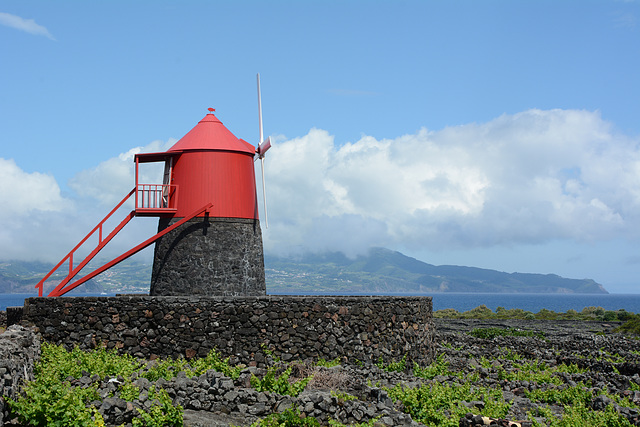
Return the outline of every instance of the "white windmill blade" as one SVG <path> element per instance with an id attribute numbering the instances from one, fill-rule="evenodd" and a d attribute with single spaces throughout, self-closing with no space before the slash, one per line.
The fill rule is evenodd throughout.
<path id="1" fill-rule="evenodd" d="M 257 86 L 258 98 L 259 120 L 259 145 L 262 144 L 263 140 L 263 130 L 262 115 L 261 94 L 260 79 L 260 75 L 258 72 L 257 77 Z"/>
<path id="2" fill-rule="evenodd" d="M 267 211 L 266 190 L 265 178 L 264 169 L 265 171 L 264 164 L 264 157 L 261 157 L 261 170 L 262 174 L 263 196 L 264 212 L 265 220 L 265 225 L 267 229 L 268 227 L 268 218 Z"/>
<path id="3" fill-rule="evenodd" d="M 263 201 L 264 207 L 265 225 L 268 229 L 267 203 L 266 198 L 266 189 L 264 167 L 264 156 L 266 152 L 271 146 L 271 142 L 269 137 L 265 142 L 263 134 L 262 111 L 261 98 L 260 75 L 258 72 L 257 77 L 258 105 L 259 113 L 259 142 L 258 147 L 256 151 L 261 161 L 262 182 L 263 192 Z"/>
<path id="4" fill-rule="evenodd" d="M 264 137 L 263 128 L 262 113 L 261 96 L 260 75 L 258 72 L 257 77 L 258 103 L 259 115 L 259 136 L 258 147 L 256 151 L 259 157 L 259 158 L 263 158 L 266 152 L 271 146 L 271 141 L 269 136 L 265 141 Z"/>

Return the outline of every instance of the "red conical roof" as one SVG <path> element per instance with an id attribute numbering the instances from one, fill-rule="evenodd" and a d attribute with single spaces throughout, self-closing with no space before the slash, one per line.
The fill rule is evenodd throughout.
<path id="1" fill-rule="evenodd" d="M 243 140 L 239 139 L 229 131 L 215 115 L 211 112 L 204 117 L 197 125 L 168 150 L 168 152 L 202 150 L 219 150 L 249 153 L 253 155 L 255 152 L 255 147 Z M 211 108 L 210 111 L 215 111 Z"/>

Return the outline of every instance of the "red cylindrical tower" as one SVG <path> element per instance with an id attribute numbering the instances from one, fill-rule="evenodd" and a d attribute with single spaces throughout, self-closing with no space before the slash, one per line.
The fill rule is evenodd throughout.
<path id="1" fill-rule="evenodd" d="M 232 134 L 209 109 L 209 113 L 189 132 L 165 153 L 140 154 L 135 157 L 137 162 L 165 160 L 165 169 L 162 200 L 158 209 L 150 212 L 161 216 L 159 223 L 159 232 L 208 203 L 214 204 L 207 210 L 156 241 L 151 286 L 151 295 L 266 295 L 261 231 L 258 216 L 256 186 L 254 166 L 255 147 Z"/>
<path id="2" fill-rule="evenodd" d="M 250 144 L 234 136 L 217 118 L 213 113 L 209 113 L 187 134 L 168 150 L 168 153 L 175 153 L 171 183 L 178 186 L 179 196 L 175 217 L 183 217 L 207 203 L 212 202 L 213 206 L 209 211 L 209 216 L 214 217 L 241 218 L 258 219 L 254 164 L 255 148 Z"/>

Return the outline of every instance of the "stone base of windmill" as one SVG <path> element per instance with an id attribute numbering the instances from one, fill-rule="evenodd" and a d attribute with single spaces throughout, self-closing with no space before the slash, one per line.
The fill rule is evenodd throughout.
<path id="1" fill-rule="evenodd" d="M 150 296 L 204 295 L 209 296 L 259 296 L 266 295 L 263 248 L 260 224 L 258 220 L 233 218 L 196 218 L 191 220 L 159 239 L 155 244 L 154 261 L 151 281 Z M 160 218 L 158 232 L 181 219 L 170 219 Z"/>

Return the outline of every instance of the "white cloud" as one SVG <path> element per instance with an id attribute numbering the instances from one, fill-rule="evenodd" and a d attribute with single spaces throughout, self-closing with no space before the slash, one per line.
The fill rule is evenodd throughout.
<path id="1" fill-rule="evenodd" d="M 32 19 L 25 19 L 18 16 L 6 13 L 0 12 L 0 24 L 6 26 L 13 28 L 35 35 L 40 35 L 45 36 L 52 40 L 56 40 L 45 27 L 38 24 Z"/>
<path id="2" fill-rule="evenodd" d="M 4 225 L 0 230 L 0 259 L 30 259 L 39 257 L 39 252 L 47 252 L 50 247 L 46 242 L 51 243 L 51 237 L 68 232 L 68 225 L 63 219 L 74 210 L 75 205 L 73 201 L 63 197 L 54 176 L 36 172 L 30 173 L 26 172 L 17 165 L 14 160 L 0 158 L 0 198 L 4 201 L 3 206 L 0 210 L 0 221 Z"/>
<path id="3" fill-rule="evenodd" d="M 102 162 L 97 166 L 80 172 L 70 180 L 69 185 L 76 193 L 82 197 L 96 199 L 103 205 L 108 206 L 117 204 L 135 185 L 135 178 L 134 155 L 143 152 L 164 152 L 177 141 L 171 138 L 168 142 L 155 141 L 143 147 L 135 147 L 126 152 Z M 163 164 L 142 164 L 140 168 L 140 180 L 144 183 L 161 182 Z"/>
<path id="4" fill-rule="evenodd" d="M 144 147 L 137 147 L 101 163 L 94 168 L 81 171 L 70 181 L 69 186 L 76 193 L 66 197 L 62 196 L 58 185 L 53 176 L 37 173 L 27 173 L 18 167 L 13 160 L 0 159 L 0 197 L 8 201 L 0 212 L 0 219 L 4 225 L 0 233 L 0 259 L 38 259 L 53 262 L 57 262 L 103 219 L 106 214 L 134 187 L 134 170 L 133 155 L 139 152 L 166 151 L 176 140 L 170 140 L 166 142 L 155 141 Z M 104 256 L 118 255 L 152 235 L 157 226 L 157 221 L 135 218 L 136 225 L 130 225 L 113 240 L 104 250 Z M 146 182 L 160 182 L 163 166 L 158 168 L 141 168 L 141 179 Z M 132 201 L 112 217 L 103 228 L 105 237 L 132 207 Z M 97 243 L 90 239 L 81 253 L 87 253 Z"/>
<path id="5" fill-rule="evenodd" d="M 504 115 L 484 124 L 470 124 L 434 131 L 422 130 L 390 140 L 379 140 L 367 135 L 357 142 L 339 146 L 325 130 L 312 129 L 306 136 L 275 143 L 266 160 L 270 227 L 265 233 L 265 246 L 276 252 L 333 249 L 356 253 L 374 245 L 401 246 L 418 250 L 539 243 L 560 239 L 590 241 L 624 236 L 638 238 L 640 223 L 640 152 L 637 141 L 618 134 L 595 112 L 568 110 L 531 110 L 513 115 Z"/>
<path id="6" fill-rule="evenodd" d="M 13 159 L 6 159 L 0 158 L 0 194 L 5 202 L 0 210 L 0 218 L 5 221 L 12 217 L 25 215 L 35 211 L 46 212 L 62 210 L 66 202 L 61 196 L 59 187 L 53 176 L 36 172 L 28 173 L 22 170 Z"/>
<path id="7" fill-rule="evenodd" d="M 265 249 L 272 253 L 291 253 L 307 250 L 341 250 L 352 256 L 376 245 L 419 252 L 542 244 L 556 241 L 593 242 L 623 238 L 633 241 L 640 238 L 640 140 L 619 134 L 596 112 L 566 110 L 532 110 L 512 115 L 504 115 L 486 123 L 461 125 L 436 131 L 422 129 L 416 133 L 382 140 L 369 136 L 340 146 L 326 130 L 311 129 L 308 134 L 294 139 L 277 138 L 265 161 L 269 210 L 269 229 L 263 229 Z M 2 160 L 0 182 L 3 200 L 9 200 L 0 216 L 13 225 L 0 231 L 0 258 L 39 257 L 55 253 L 56 262 L 134 186 L 133 154 L 144 151 L 164 151 L 176 141 L 154 142 L 103 161 L 94 168 L 79 172 L 69 183 L 74 198 L 65 200 L 52 176 L 23 172 L 12 160 Z M 136 226 L 128 226 L 119 238 L 124 239 L 119 248 L 127 249 L 152 234 L 158 222 L 152 218 L 145 226 L 138 218 Z M 144 181 L 157 182 L 162 170 L 142 170 Z"/>

